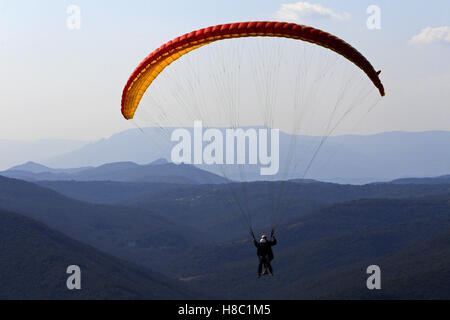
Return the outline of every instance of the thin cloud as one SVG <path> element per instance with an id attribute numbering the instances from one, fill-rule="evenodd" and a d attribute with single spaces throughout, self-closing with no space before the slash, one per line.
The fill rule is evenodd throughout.
<path id="1" fill-rule="evenodd" d="M 418 34 L 413 37 L 409 42 L 410 44 L 417 45 L 422 45 L 440 43 L 445 43 L 450 44 L 450 26 L 443 26 L 441 27 L 437 27 L 433 28 L 431 27 L 427 27 Z"/>
<path id="2" fill-rule="evenodd" d="M 350 14 L 346 12 L 340 13 L 336 13 L 331 9 L 323 6 L 319 4 L 314 4 L 306 2 L 298 2 L 296 3 L 282 4 L 281 8 L 277 11 L 276 16 L 279 19 L 285 21 L 290 21 L 300 23 L 307 19 L 313 19 L 322 18 L 329 19 L 337 21 L 344 21 L 350 19 Z"/>

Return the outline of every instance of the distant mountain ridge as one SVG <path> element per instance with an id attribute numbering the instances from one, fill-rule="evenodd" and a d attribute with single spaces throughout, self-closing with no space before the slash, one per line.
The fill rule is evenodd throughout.
<path id="1" fill-rule="evenodd" d="M 95 167 L 87 167 L 64 169 L 54 169 L 37 163 L 31 162 L 16 166 L 6 171 L 0 172 L 0 174 L 6 177 L 20 179 L 28 181 L 108 181 L 131 182 L 169 183 L 190 184 L 211 184 L 226 183 L 227 179 L 195 167 L 196 166 L 182 164 L 178 165 L 171 163 L 164 159 L 159 159 L 147 165 L 140 165 L 133 162 L 122 162 L 110 163 Z"/>
<path id="2" fill-rule="evenodd" d="M 306 176 L 309 179 L 339 183 L 361 184 L 412 177 L 430 177 L 444 175 L 450 173 L 450 148 L 446 148 L 450 143 L 450 131 L 399 132 L 386 132 L 370 135 L 345 135 L 328 137 L 316 157 Z M 107 163 L 126 162 L 130 161 L 142 165 L 163 158 L 169 159 L 174 142 L 170 142 L 170 128 L 142 128 L 128 130 L 114 134 L 110 137 L 89 143 L 80 141 L 58 140 L 46 140 L 30 142 L 0 140 L 0 168 L 5 168 L 28 161 L 33 161 L 52 168 L 74 168 L 97 167 Z M 297 179 L 305 174 L 305 166 L 309 161 L 314 149 L 321 141 L 323 137 L 307 136 L 292 136 L 280 131 L 280 171 L 278 175 L 270 177 L 259 175 L 259 166 L 246 168 L 244 174 L 235 168 L 227 168 L 227 178 L 239 182 L 244 176 L 246 181 Z M 292 155 L 293 162 L 300 163 L 295 172 L 284 172 L 282 166 L 287 160 L 287 151 L 294 144 L 298 148 Z M 222 176 L 222 169 L 217 166 L 200 166 L 200 168 Z M 15 176 L 22 179 L 27 176 Z"/>
<path id="3" fill-rule="evenodd" d="M 387 132 L 370 135 L 352 135 L 332 136 L 328 138 L 320 150 L 305 178 L 338 183 L 362 184 L 378 181 L 388 181 L 405 177 L 420 177 L 444 175 L 450 173 L 450 148 L 444 148 L 450 144 L 450 131 L 429 131 L 425 132 Z M 169 141 L 170 129 L 166 129 L 165 135 L 160 128 L 143 128 L 144 134 L 141 130 L 133 129 L 115 134 L 109 138 L 86 145 L 79 149 L 54 157 L 50 157 L 42 163 L 54 167 L 73 167 L 96 166 L 106 163 L 128 161 L 132 161 L 141 164 L 161 158 L 170 159 L 170 155 L 174 142 Z M 247 168 L 244 175 L 247 181 L 272 179 L 270 180 L 295 179 L 303 176 L 305 168 L 322 137 L 308 136 L 292 136 L 280 131 L 280 171 L 278 175 L 270 177 L 259 175 L 259 167 Z M 282 166 L 287 160 L 286 158 L 292 145 L 296 145 L 298 149 L 291 155 L 295 162 L 300 164 L 294 172 L 284 172 Z M 241 172 L 234 169 L 227 169 L 227 178 L 237 181 L 241 180 Z M 199 166 L 221 176 L 222 170 L 218 166 Z"/>
<path id="4" fill-rule="evenodd" d="M 53 157 L 80 149 L 89 143 L 85 141 L 83 141 L 56 139 L 44 139 L 33 141 L 25 141 L 0 139 L 0 170 L 3 170 L 14 165 L 28 161 L 32 161 L 41 162 Z"/>
<path id="5" fill-rule="evenodd" d="M 397 179 L 390 182 L 390 183 L 397 184 L 450 184 L 450 175 L 442 175 L 444 176 L 433 177 L 413 178 L 407 178 Z"/>
<path id="6" fill-rule="evenodd" d="M 23 164 L 14 166 L 7 170 L 8 171 L 16 171 L 33 173 L 37 174 L 42 173 L 74 173 L 82 171 L 93 167 L 89 167 L 71 168 L 59 169 L 51 168 L 35 162 L 31 161 L 30 161 Z"/>

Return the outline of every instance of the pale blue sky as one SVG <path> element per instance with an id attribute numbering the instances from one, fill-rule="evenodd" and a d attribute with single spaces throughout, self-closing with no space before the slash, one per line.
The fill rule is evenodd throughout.
<path id="1" fill-rule="evenodd" d="M 81 0 L 66 1 L 56 0 L 0 0 L 0 110 L 3 115 L 0 120 L 0 139 L 19 139 L 64 138 L 94 140 L 134 126 L 123 119 L 120 113 L 120 99 L 123 86 L 131 72 L 144 57 L 160 45 L 181 34 L 207 26 L 223 23 L 253 20 L 280 20 L 277 14 L 282 6 L 296 1 L 259 0 L 221 1 L 204 0 L 131 1 Z M 395 130 L 421 131 L 426 130 L 450 130 L 450 42 L 445 34 L 433 43 L 413 44 L 409 41 L 426 28 L 446 27 L 444 33 L 450 29 L 450 4 L 448 0 L 421 1 L 309 1 L 340 15 L 348 14 L 349 18 L 342 21 L 325 16 L 304 15 L 300 22 L 329 31 L 355 46 L 378 68 L 383 70 L 382 77 L 388 94 L 374 112 L 374 117 L 358 133 L 371 133 Z M 71 31 L 66 27 L 67 7 L 73 3 L 81 8 L 81 30 Z M 369 30 L 366 26 L 367 17 L 366 8 L 373 3 L 381 8 L 381 30 Z"/>

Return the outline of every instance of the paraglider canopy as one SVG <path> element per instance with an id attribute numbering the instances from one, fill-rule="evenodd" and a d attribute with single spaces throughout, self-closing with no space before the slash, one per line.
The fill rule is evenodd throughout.
<path id="1" fill-rule="evenodd" d="M 330 49 L 343 56 L 364 71 L 379 91 L 381 96 L 385 95 L 384 88 L 378 76 L 380 71 L 376 72 L 368 60 L 352 46 L 335 36 L 318 29 L 303 25 L 281 22 L 241 22 L 214 26 L 194 31 L 174 39 L 163 45 L 148 56 L 139 65 L 130 77 L 123 91 L 122 100 L 122 113 L 125 119 L 132 119 L 142 97 L 155 78 L 170 64 L 184 55 L 196 49 L 216 41 L 233 38 L 252 37 L 279 37 L 296 39 L 309 42 Z"/>

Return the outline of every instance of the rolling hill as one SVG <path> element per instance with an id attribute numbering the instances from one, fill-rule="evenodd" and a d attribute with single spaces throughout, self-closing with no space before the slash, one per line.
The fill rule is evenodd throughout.
<path id="1" fill-rule="evenodd" d="M 153 191 L 139 194 L 123 202 L 130 206 L 145 209 L 150 209 L 165 212 L 164 216 L 175 221 L 183 221 L 184 224 L 212 232 L 219 238 L 234 238 L 246 233 L 245 225 L 242 221 L 242 214 L 239 209 L 236 200 L 241 206 L 248 207 L 251 217 L 254 230 L 258 232 L 268 232 L 271 225 L 271 219 L 283 222 L 311 213 L 317 210 L 337 203 L 360 199 L 373 199 L 380 198 L 393 199 L 408 198 L 438 194 L 444 194 L 450 192 L 450 184 L 438 185 L 368 185 L 360 186 L 323 183 L 304 184 L 292 183 L 284 184 L 277 182 L 254 182 L 249 184 L 216 185 L 212 187 L 207 185 L 199 185 L 188 188 L 175 188 L 168 192 L 162 191 L 158 194 Z M 274 210 L 279 206 L 279 211 Z"/>
<path id="2" fill-rule="evenodd" d="M 72 198 L 94 203 L 102 203 L 114 205 L 125 205 L 142 209 L 153 210 L 171 221 L 202 230 L 208 230 L 215 234 L 215 239 L 238 237 L 246 232 L 241 213 L 237 205 L 236 198 L 242 206 L 248 205 L 256 231 L 270 226 L 274 208 L 277 204 L 283 188 L 284 192 L 280 199 L 280 203 L 282 210 L 275 218 L 285 221 L 291 218 L 298 217 L 335 203 L 359 199 L 388 198 L 406 198 L 446 193 L 450 191 L 450 184 L 432 184 L 428 185 L 410 184 L 372 184 L 361 186 L 336 184 L 317 182 L 300 183 L 292 182 L 287 183 L 277 182 L 254 182 L 245 184 L 195 185 L 101 182 L 46 181 L 40 181 L 40 185 L 58 192 Z"/>
<path id="3" fill-rule="evenodd" d="M 450 229 L 450 184 L 372 184 L 361 186 L 313 182 L 306 183 L 290 182 L 286 184 L 295 196 L 286 208 L 283 223 L 277 231 L 279 242 L 275 250 L 275 277 L 257 280 L 255 251 L 237 215 L 231 214 L 233 198 L 229 192 L 229 184 L 202 185 L 106 182 L 42 181 L 44 187 L 18 180 L 0 177 L 0 208 L 17 212 L 45 223 L 77 240 L 120 258 L 148 267 L 173 278 L 181 279 L 190 290 L 214 297 L 236 299 L 312 299 L 331 298 L 368 299 L 380 297 L 386 299 L 405 297 L 446 297 L 448 273 L 442 272 L 447 266 L 440 261 L 447 258 L 445 235 Z M 256 182 L 248 184 L 230 184 L 237 190 L 245 186 L 248 191 L 248 203 L 254 214 L 257 234 L 269 223 L 271 203 L 270 192 L 275 192 L 282 186 L 276 182 Z M 371 264 L 378 264 L 382 267 L 385 291 L 367 293 L 365 287 L 365 267 Z M 48 188 L 79 198 L 90 198 L 95 204 L 69 198 Z M 424 248 L 429 251 L 427 265 L 419 252 Z M 422 262 L 420 266 L 408 267 L 407 261 Z M 424 282 L 427 276 L 434 278 L 428 287 Z M 414 278 L 422 285 L 414 285 Z"/>
<path id="4" fill-rule="evenodd" d="M 91 247 L 71 239 L 59 232 L 52 230 L 43 224 L 15 213 L 0 210 L 0 299 L 106 299 L 194 299 L 200 296 L 187 289 L 181 284 L 149 270 L 121 260 L 101 252 Z M 81 290 L 67 290 L 66 285 L 67 276 L 66 270 L 69 265 L 78 265 L 81 269 Z"/>
<path id="5" fill-rule="evenodd" d="M 44 223 L 51 228 L 61 232 L 76 240 L 89 244 L 101 250 L 127 260 L 149 266 L 154 270 L 159 270 L 163 269 L 162 261 L 196 243 L 201 243 L 206 237 L 205 232 L 184 226 L 180 226 L 148 210 L 119 206 L 91 204 L 68 198 L 53 191 L 24 181 L 2 177 L 0 175 L 0 209 L 16 212 Z"/>
<path id="6" fill-rule="evenodd" d="M 15 213 L 0 210 L 0 272 L 1 278 L 0 299 L 147 299 L 194 299 L 200 297 L 179 283 L 149 270 L 121 260 L 101 252 L 91 247 L 71 239 L 59 232 L 50 229 L 43 224 Z M 81 268 L 81 290 L 67 290 L 66 285 L 67 276 L 66 271 L 67 267 L 75 264 Z"/>
<path id="7" fill-rule="evenodd" d="M 450 265 L 448 239 L 450 235 L 450 194 L 405 200 L 361 200 L 333 205 L 318 212 L 292 221 L 279 230 L 279 243 L 275 248 L 275 277 L 271 278 L 256 279 L 257 260 L 255 256 L 255 250 L 246 238 L 218 245 L 196 247 L 179 258 L 191 267 L 180 272 L 179 277 L 195 288 L 215 293 L 224 298 L 247 299 L 319 299 L 323 298 L 372 299 L 378 298 L 389 299 L 413 299 L 450 298 L 450 274 L 448 270 Z M 366 267 L 373 264 L 380 265 L 382 272 L 382 291 L 368 291 L 364 284 L 368 276 L 365 272 Z M 211 291 L 212 282 L 215 289 Z"/>

